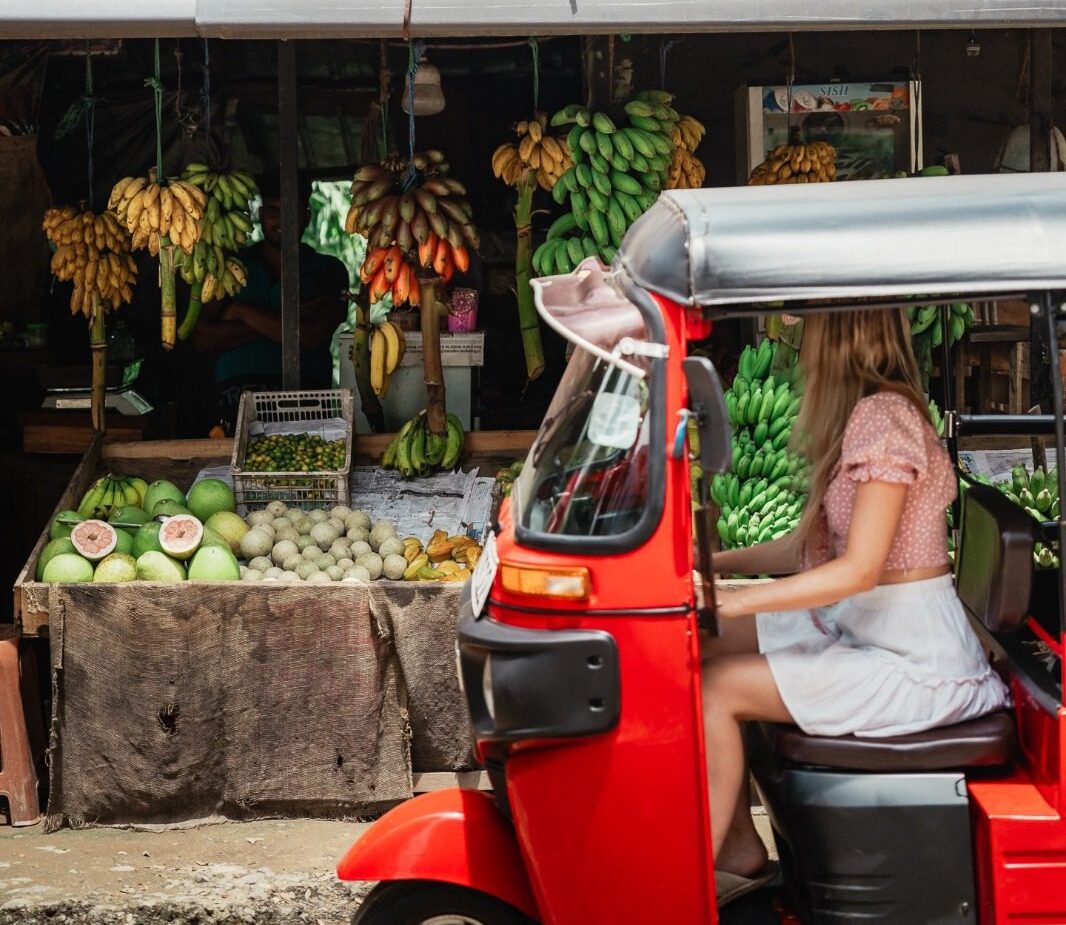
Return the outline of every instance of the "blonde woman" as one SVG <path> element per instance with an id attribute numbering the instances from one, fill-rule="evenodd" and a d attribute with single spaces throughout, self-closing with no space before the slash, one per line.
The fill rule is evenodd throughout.
<path id="1" fill-rule="evenodd" d="M 806 512 L 794 534 L 756 547 L 721 552 L 714 560 L 719 573 L 788 575 L 776 581 L 718 594 L 720 636 L 704 645 L 703 691 L 713 839 L 720 901 L 736 897 L 769 879 L 766 854 L 749 815 L 741 726 L 747 719 L 794 723 L 807 733 L 828 735 L 895 736 L 973 718 L 1006 705 L 1007 690 L 987 661 L 955 594 L 947 556 L 945 510 L 958 490 L 952 466 L 929 420 L 903 311 L 883 310 L 813 315 L 806 322 L 800 359 L 806 393 L 796 428 L 797 447 L 811 460 L 811 488 Z"/>

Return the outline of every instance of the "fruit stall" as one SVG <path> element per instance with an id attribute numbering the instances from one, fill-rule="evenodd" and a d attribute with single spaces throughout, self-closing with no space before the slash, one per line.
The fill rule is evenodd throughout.
<path id="1" fill-rule="evenodd" d="M 458 24 L 483 38 L 429 42 L 439 28 L 414 4 L 415 41 L 366 6 L 361 34 L 341 36 L 313 10 L 273 9 L 255 36 L 337 38 L 338 48 L 279 41 L 267 92 L 278 97 L 266 131 L 250 132 L 232 110 L 263 99 L 261 73 L 243 84 L 237 72 L 258 62 L 244 41 L 249 5 L 203 0 L 185 38 L 135 41 L 123 91 L 143 116 L 140 152 L 100 150 L 92 119 L 107 117 L 107 93 L 98 89 L 115 45 L 79 46 L 65 86 L 85 106 L 66 119 L 67 147 L 41 142 L 69 163 L 53 203 L 34 217 L 53 292 L 90 361 L 80 397 L 95 434 L 15 581 L 14 619 L 25 639 L 48 640 L 53 678 L 49 824 L 154 823 L 271 812 L 363 813 L 411 795 L 429 775 L 471 769 L 465 711 L 454 677 L 452 641 L 459 594 L 478 562 L 493 506 L 507 496 L 566 361 L 563 346 L 538 320 L 529 280 L 572 271 L 589 259 L 609 263 L 631 224 L 665 191 L 739 182 L 763 186 L 923 174 L 932 182 L 958 164 L 923 161 L 919 54 L 907 39 L 887 33 L 877 69 L 919 57 L 912 78 L 851 86 L 795 84 L 796 50 L 782 53 L 768 37 L 640 35 L 670 21 L 665 7 L 633 34 L 560 36 L 561 13 L 549 23 Z M 279 391 L 245 392 L 236 421 L 164 441 L 117 442 L 113 415 L 117 320 L 137 318 L 147 359 L 182 402 L 195 341 L 218 307 L 238 303 L 254 281 L 247 254 L 262 237 L 260 177 L 277 165 L 281 178 Z M 721 547 L 753 545 L 792 530 L 806 501 L 806 472 L 789 443 L 803 390 L 795 369 L 802 327 L 782 316 L 760 331 L 722 324 L 704 346 L 723 374 L 734 437 L 733 467 L 709 482 Z M 343 261 L 350 283 L 333 349 L 334 388 L 301 388 L 300 233 L 306 245 Z M 1008 326 L 1028 348 L 1027 318 L 1002 324 L 981 305 L 912 309 L 912 334 L 930 395 L 939 395 L 938 358 L 945 345 L 961 354 Z M 984 385 L 952 383 L 966 401 L 1020 401 L 1028 386 L 1021 354 L 1000 370 L 988 349 L 969 356 Z M 295 190 L 317 140 L 299 107 L 341 125 L 343 159 L 317 163 L 308 226 L 300 231 Z M 1036 518 L 1057 508 L 1051 478 L 1037 465 L 987 473 Z M 865 67 L 866 46 L 814 36 L 802 70 Z M 948 57 L 926 51 L 924 80 L 946 85 Z M 693 79 L 712 57 L 730 85 Z M 978 167 L 992 170 L 997 139 L 984 139 Z M 228 75 L 218 61 L 222 35 L 235 62 Z M 959 90 L 951 106 L 976 113 L 981 107 Z M 607 15 L 610 6 L 585 4 L 578 17 Z M 1038 566 L 1056 565 L 1057 550 L 1040 549 Z M 459 77 L 463 57 L 488 62 Z M 959 133 L 936 145 L 959 149 Z M 933 48 L 955 48 L 938 32 Z"/>

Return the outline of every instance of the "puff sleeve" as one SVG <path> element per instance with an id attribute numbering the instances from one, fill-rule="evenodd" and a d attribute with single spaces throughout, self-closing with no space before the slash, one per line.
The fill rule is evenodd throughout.
<path id="1" fill-rule="evenodd" d="M 854 482 L 881 481 L 910 485 L 924 476 L 928 466 L 924 418 L 908 399 L 898 393 L 882 392 L 862 399 L 856 404 L 845 431 L 841 453 L 841 471 Z"/>

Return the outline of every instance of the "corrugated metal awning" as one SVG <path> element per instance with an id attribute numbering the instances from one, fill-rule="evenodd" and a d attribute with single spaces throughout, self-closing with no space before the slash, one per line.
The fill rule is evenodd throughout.
<path id="1" fill-rule="evenodd" d="M 808 30 L 1066 26 L 1066 5 L 1056 0 L 1021 4 L 1014 0 L 734 0 L 454 0 L 411 0 L 409 26 L 412 37 L 495 35 Z M 173 0 L 166 4 L 133 3 L 127 0 L 0 0 L 0 38 L 127 37 L 199 35 L 233 38 L 341 38 L 401 36 L 404 18 L 405 0 Z"/>
<path id="2" fill-rule="evenodd" d="M 169 0 L 165 3 L 135 2 L 127 0 L 14 0 L 0 0 L 0 39 L 119 38 L 196 36 L 196 0 Z"/>

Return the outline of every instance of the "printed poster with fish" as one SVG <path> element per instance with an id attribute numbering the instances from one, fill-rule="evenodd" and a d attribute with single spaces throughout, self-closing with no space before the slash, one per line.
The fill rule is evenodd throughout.
<path id="1" fill-rule="evenodd" d="M 915 172 L 922 167 L 920 145 L 920 111 L 916 103 L 919 85 L 914 81 L 854 82 L 792 85 L 791 94 L 786 86 L 746 87 L 748 108 L 748 172 L 778 146 L 789 143 L 790 135 L 802 145 L 825 140 L 837 150 L 837 180 L 886 178 Z"/>

